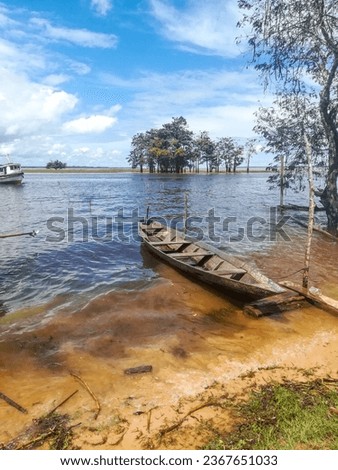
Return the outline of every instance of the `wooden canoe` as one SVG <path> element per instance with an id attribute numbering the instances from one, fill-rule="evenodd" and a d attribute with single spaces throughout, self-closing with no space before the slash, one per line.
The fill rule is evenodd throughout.
<path id="1" fill-rule="evenodd" d="M 245 299 L 259 299 L 285 292 L 286 290 L 264 275 L 254 266 L 248 262 L 231 256 L 224 252 L 203 242 L 186 237 L 183 232 L 173 229 L 150 219 L 146 222 L 140 222 L 138 227 L 140 237 L 149 251 L 177 269 L 202 282 L 210 285 L 223 291 L 228 294 Z"/>

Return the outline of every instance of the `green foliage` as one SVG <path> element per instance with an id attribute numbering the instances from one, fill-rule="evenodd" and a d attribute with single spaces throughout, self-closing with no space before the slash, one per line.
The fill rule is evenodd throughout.
<path id="1" fill-rule="evenodd" d="M 46 166 L 47 169 L 56 169 L 54 170 L 62 169 L 66 168 L 67 164 L 62 162 L 58 160 L 54 160 L 56 161 L 49 161 Z"/>
<path id="2" fill-rule="evenodd" d="M 136 134 L 133 138 L 131 144 L 132 148 L 128 160 L 133 169 L 139 167 L 142 173 L 144 167 L 148 168 L 151 173 L 155 172 L 168 173 L 180 173 L 187 170 L 199 172 L 200 165 L 205 165 L 207 172 L 219 171 L 222 164 L 226 166 L 227 171 L 236 171 L 236 167 L 243 161 L 242 155 L 243 151 L 242 147 L 238 146 L 232 138 L 224 138 L 222 153 L 218 143 L 213 141 L 205 130 L 196 136 L 188 128 L 187 121 L 182 117 L 177 118 L 173 118 L 170 123 L 163 124 L 161 128 L 157 129 L 151 129 L 143 133 Z"/>
<path id="3" fill-rule="evenodd" d="M 259 72 L 265 88 L 274 89 L 276 96 L 294 99 L 306 98 L 311 102 L 309 119 L 301 112 L 297 121 L 293 108 L 288 108 L 293 119 L 292 125 L 283 128 L 275 129 L 288 145 L 288 152 L 294 140 L 299 143 L 299 136 L 302 140 L 302 149 L 298 144 L 298 150 L 305 154 L 305 139 L 312 145 L 312 155 L 316 155 L 316 146 L 317 140 L 312 128 L 312 118 L 316 114 L 317 128 L 321 127 L 322 133 L 321 141 L 324 145 L 326 156 L 322 163 L 325 168 L 325 188 L 320 191 L 320 199 L 326 211 L 328 222 L 328 229 L 333 235 L 338 235 L 338 129 L 337 125 L 338 105 L 338 29 L 337 0 L 238 0 L 239 7 L 244 13 L 239 25 L 245 27 L 245 36 L 252 54 L 252 61 Z M 299 166 L 298 157 L 293 160 L 294 167 Z"/>
<path id="4" fill-rule="evenodd" d="M 271 107 L 267 108 L 260 108 L 256 114 L 256 121 L 255 132 L 261 135 L 266 142 L 265 151 L 270 154 L 274 154 L 274 162 L 269 166 L 276 171 L 268 179 L 272 186 L 281 184 L 280 175 L 277 169 L 280 164 L 281 155 L 283 156 L 285 165 L 283 180 L 283 187 L 292 189 L 296 191 L 305 190 L 305 178 L 307 178 L 307 160 L 304 148 L 304 134 L 306 134 L 311 143 L 313 158 L 312 164 L 317 168 L 327 166 L 327 146 L 324 135 L 324 130 L 321 124 L 318 108 L 313 100 L 308 97 L 293 95 L 281 95 L 276 98 Z"/>

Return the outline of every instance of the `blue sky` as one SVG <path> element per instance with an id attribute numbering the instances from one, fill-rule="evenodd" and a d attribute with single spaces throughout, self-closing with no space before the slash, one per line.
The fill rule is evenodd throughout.
<path id="1" fill-rule="evenodd" d="M 246 67 L 245 45 L 236 45 L 236 38 L 244 33 L 235 27 L 240 16 L 236 0 L 16 0 L 0 1 L 0 154 L 9 154 L 24 165 L 45 166 L 50 159 L 60 159 L 69 165 L 90 166 L 126 166 L 132 136 L 170 121 L 172 117 L 184 116 L 193 132 L 207 130 L 212 138 L 228 136 L 238 138 L 240 143 L 253 136 L 254 113 L 260 105 L 271 103 L 271 97 L 264 95 L 255 70 Z M 266 157 L 255 157 L 253 165 L 266 164 Z"/>

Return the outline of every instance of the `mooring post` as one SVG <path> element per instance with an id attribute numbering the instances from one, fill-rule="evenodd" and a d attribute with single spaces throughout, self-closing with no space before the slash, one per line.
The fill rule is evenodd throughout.
<path id="1" fill-rule="evenodd" d="M 186 233 L 187 229 L 188 211 L 188 196 L 186 191 L 185 193 L 184 202 L 185 200 L 184 207 L 184 233 Z"/>
<path id="2" fill-rule="evenodd" d="M 306 133 L 304 133 L 305 148 L 307 157 L 308 167 L 309 196 L 309 205 L 308 226 L 306 247 L 305 254 L 305 264 L 303 276 L 303 283 L 302 281 L 303 288 L 308 289 L 309 285 L 309 279 L 310 259 L 313 230 L 314 223 L 315 191 L 313 178 L 312 155 L 312 151 L 311 144 L 308 137 Z"/>

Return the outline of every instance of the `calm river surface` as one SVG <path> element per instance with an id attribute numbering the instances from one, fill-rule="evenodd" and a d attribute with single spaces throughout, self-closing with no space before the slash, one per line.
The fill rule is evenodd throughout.
<path id="1" fill-rule="evenodd" d="M 178 224 L 182 223 L 187 198 L 191 227 L 195 228 L 194 234 L 203 235 L 206 241 L 236 253 L 262 252 L 283 240 L 285 232 L 291 236 L 296 226 L 291 219 L 286 226 L 280 222 L 280 216 L 275 210 L 279 196 L 277 189 L 269 191 L 266 173 L 228 175 L 154 175 L 129 173 L 55 174 L 42 174 L 25 174 L 24 184 L 20 187 L 4 185 L 0 187 L 1 203 L 1 234 L 32 231 L 39 232 L 35 238 L 27 236 L 0 240 L 0 311 L 2 315 L 9 315 L 15 311 L 55 301 L 57 305 L 84 305 L 89 299 L 112 290 L 138 290 L 157 278 L 158 274 L 144 257 L 137 234 L 137 221 L 150 206 L 150 215 L 174 218 Z M 306 203 L 306 194 L 288 195 L 297 203 Z"/>

